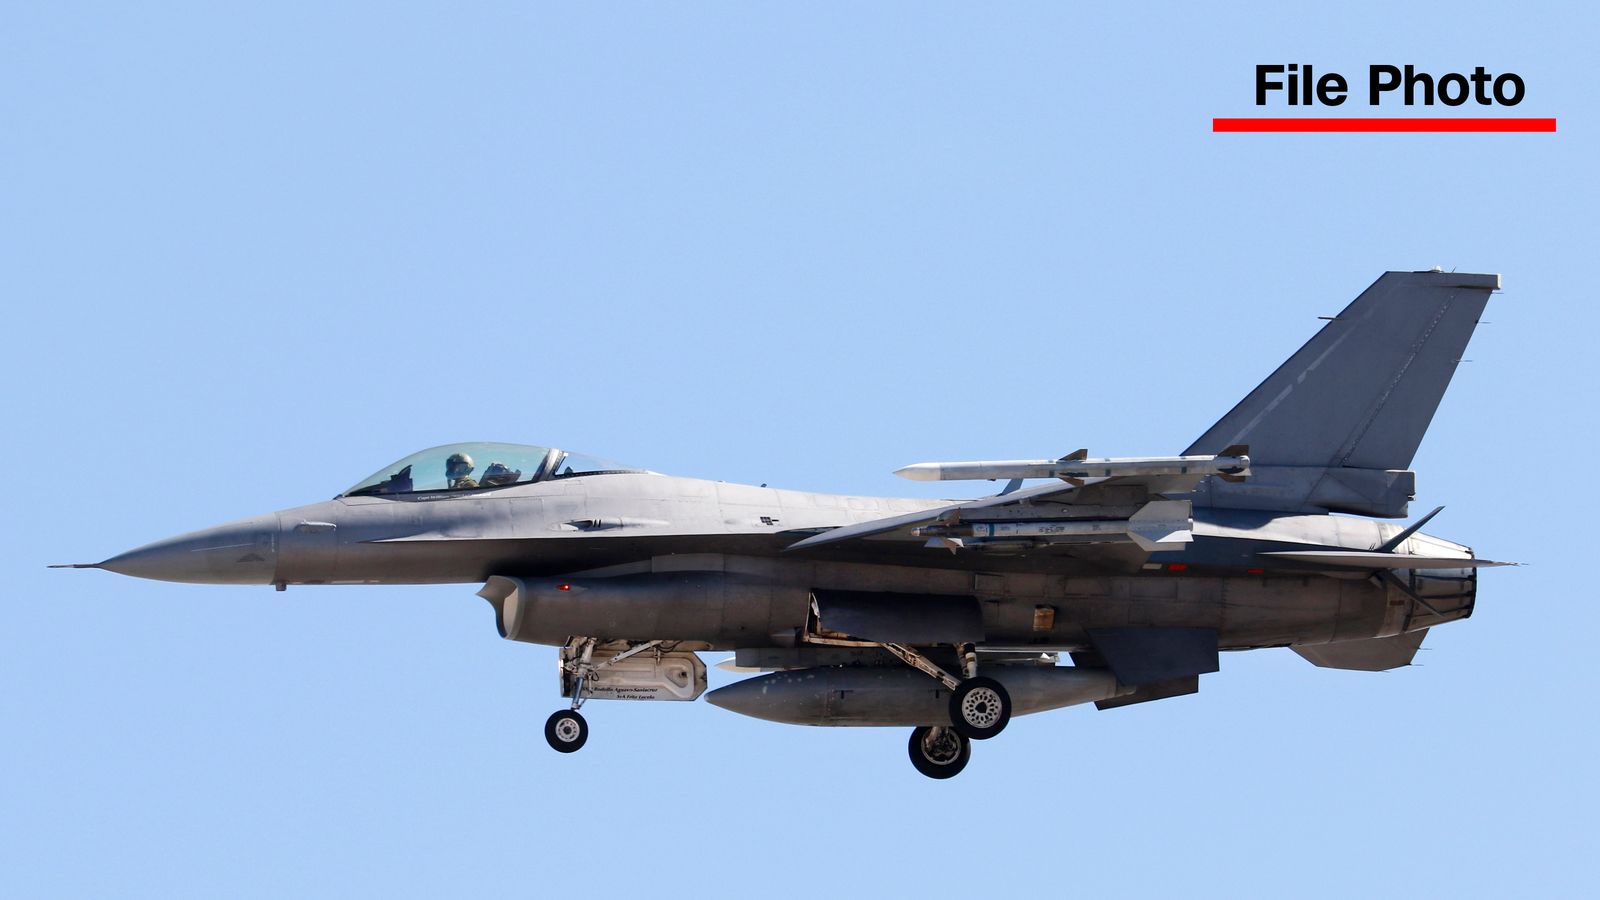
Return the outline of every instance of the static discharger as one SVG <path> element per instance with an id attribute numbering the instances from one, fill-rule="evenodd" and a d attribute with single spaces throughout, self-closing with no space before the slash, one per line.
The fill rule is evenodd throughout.
<path id="1" fill-rule="evenodd" d="M 1056 460 L 1018 460 L 916 463 L 896 470 L 895 475 L 917 481 L 980 480 L 1056 478 L 1081 486 L 1087 479 L 1126 476 L 1200 476 L 1215 475 L 1230 481 L 1241 480 L 1251 474 L 1247 445 L 1233 445 L 1218 455 L 1089 459 L 1085 448 Z"/>

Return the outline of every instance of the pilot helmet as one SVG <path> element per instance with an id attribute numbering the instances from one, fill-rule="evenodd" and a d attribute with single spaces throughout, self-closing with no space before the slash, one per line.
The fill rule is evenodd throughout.
<path id="1" fill-rule="evenodd" d="M 458 452 L 449 456 L 446 462 L 446 477 L 453 480 L 465 477 L 476 467 L 471 457 L 467 454 Z"/>

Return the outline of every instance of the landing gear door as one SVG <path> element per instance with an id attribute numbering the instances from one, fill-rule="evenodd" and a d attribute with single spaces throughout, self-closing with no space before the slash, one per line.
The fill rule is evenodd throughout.
<path id="1" fill-rule="evenodd" d="M 981 608 L 976 598 L 962 595 L 925 595 L 829 590 L 815 590 L 813 594 L 819 627 L 826 633 L 835 633 L 862 640 L 918 645 L 943 644 L 955 645 L 980 643 L 985 639 Z"/>

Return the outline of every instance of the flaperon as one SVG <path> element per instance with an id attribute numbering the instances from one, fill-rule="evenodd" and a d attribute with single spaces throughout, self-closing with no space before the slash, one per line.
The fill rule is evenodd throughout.
<path id="1" fill-rule="evenodd" d="M 589 727 L 577 709 L 588 699 L 696 700 L 706 688 L 706 670 L 696 651 L 732 650 L 734 670 L 768 673 L 711 692 L 714 705 L 752 716 L 796 724 L 910 727 L 910 758 L 921 773 L 943 779 L 964 768 L 974 739 L 993 738 L 1013 716 L 1094 701 L 1101 709 L 1194 693 L 1201 674 L 1217 671 L 1219 651 L 1287 646 L 1318 666 L 1377 671 L 1408 664 L 1431 626 L 1470 615 L 1483 561 L 1466 546 L 1430 536 L 1391 520 L 1407 518 L 1415 481 L 1409 465 L 1499 276 L 1432 271 L 1386 273 L 1180 455 L 1110 459 L 1079 451 L 1053 459 L 916 463 L 899 473 L 920 480 L 1009 479 L 1000 494 L 962 502 L 826 495 L 674 477 L 543 447 L 478 442 L 433 448 L 389 465 L 333 499 L 162 540 L 86 567 L 166 581 L 245 585 L 475 583 L 506 639 L 560 646 L 562 708 L 545 725 L 550 745 L 568 753 L 584 745 Z"/>

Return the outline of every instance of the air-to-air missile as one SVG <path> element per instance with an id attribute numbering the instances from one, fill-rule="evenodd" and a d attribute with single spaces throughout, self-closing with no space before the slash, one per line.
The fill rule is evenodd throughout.
<path id="1" fill-rule="evenodd" d="M 994 480 L 1056 478 L 1073 483 L 1081 483 L 1087 479 L 1125 476 L 1200 476 L 1215 475 L 1228 480 L 1242 480 L 1250 475 L 1250 462 L 1247 445 L 1236 445 L 1214 455 L 1088 459 L 1087 450 L 1082 449 L 1056 460 L 1020 460 L 916 463 L 896 470 L 894 474 L 913 481 Z"/>

